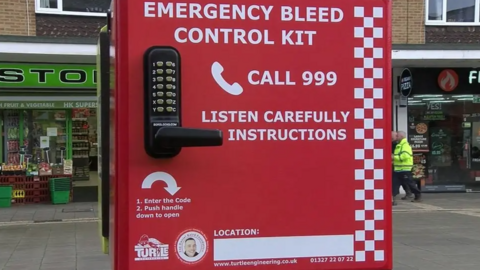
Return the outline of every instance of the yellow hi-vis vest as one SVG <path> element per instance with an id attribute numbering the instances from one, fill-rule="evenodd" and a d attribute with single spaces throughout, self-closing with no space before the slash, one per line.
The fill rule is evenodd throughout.
<path id="1" fill-rule="evenodd" d="M 413 166 L 413 155 L 411 147 L 406 139 L 404 137 L 396 146 L 393 156 L 394 171 L 411 171 Z"/>

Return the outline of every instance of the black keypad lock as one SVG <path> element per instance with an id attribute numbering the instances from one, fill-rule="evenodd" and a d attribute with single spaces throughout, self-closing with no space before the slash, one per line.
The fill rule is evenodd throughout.
<path id="1" fill-rule="evenodd" d="M 145 112 L 145 150 L 148 155 L 154 158 L 171 158 L 179 154 L 182 147 L 215 146 L 219 146 L 223 144 L 222 132 L 217 130 L 182 128 L 181 117 L 181 58 L 179 53 L 174 47 L 164 47 L 156 46 L 149 49 L 145 52 L 144 59 L 144 70 L 145 76 L 144 80 Z"/>

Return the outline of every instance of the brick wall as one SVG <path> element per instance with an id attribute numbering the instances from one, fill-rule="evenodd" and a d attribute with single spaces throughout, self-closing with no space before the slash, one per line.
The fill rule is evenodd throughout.
<path id="1" fill-rule="evenodd" d="M 61 37 L 62 38 L 75 37 L 79 38 L 86 37 L 98 37 L 101 28 L 107 24 L 107 20 L 106 17 L 71 16 L 67 15 L 55 15 L 37 14 L 36 18 L 37 30 L 37 36 Z"/>
<path id="2" fill-rule="evenodd" d="M 392 17 L 392 44 L 425 44 L 425 0 L 392 0 L 393 4 Z"/>
<path id="3" fill-rule="evenodd" d="M 426 26 L 426 43 L 457 43 L 480 44 L 480 27 L 476 26 Z"/>
<path id="4" fill-rule="evenodd" d="M 36 32 L 35 17 L 35 0 L 0 0 L 0 35 L 35 36 Z"/>

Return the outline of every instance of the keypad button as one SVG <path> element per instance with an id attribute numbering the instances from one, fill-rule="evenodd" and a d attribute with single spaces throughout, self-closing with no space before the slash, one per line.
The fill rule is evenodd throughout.
<path id="1" fill-rule="evenodd" d="M 164 87 L 164 85 L 162 84 L 157 84 L 156 88 L 157 86 L 157 89 L 163 89 Z"/>
<path id="2" fill-rule="evenodd" d="M 156 77 L 156 80 L 159 82 L 163 82 L 163 77 Z"/>
<path id="3" fill-rule="evenodd" d="M 157 74 L 163 74 L 164 70 L 162 69 L 158 69 L 156 70 Z"/>
<path id="4" fill-rule="evenodd" d="M 171 92 L 167 92 L 166 95 L 168 97 L 172 97 L 173 95 L 173 93 Z"/>
<path id="5" fill-rule="evenodd" d="M 173 110 L 173 108 L 171 107 L 167 107 L 166 110 L 168 112 L 172 112 Z"/>
<path id="6" fill-rule="evenodd" d="M 164 93 L 165 92 L 160 92 L 160 91 L 156 93 L 158 95 L 156 96 L 163 97 Z"/>
<path id="7" fill-rule="evenodd" d="M 159 112 L 163 112 L 164 110 L 164 108 L 162 107 L 157 107 L 157 111 Z"/>
<path id="8" fill-rule="evenodd" d="M 166 81 L 168 82 L 172 82 L 173 81 L 173 77 L 168 76 L 167 78 L 166 76 Z"/>
<path id="9" fill-rule="evenodd" d="M 168 90 L 174 89 L 172 84 L 167 84 L 166 87 Z"/>
<path id="10" fill-rule="evenodd" d="M 170 105 L 173 103 L 172 99 L 167 99 L 166 102 L 169 106 Z"/>
<path id="11" fill-rule="evenodd" d="M 169 61 L 167 61 L 166 64 L 167 67 L 174 67 L 175 65 L 173 62 Z"/>
<path id="12" fill-rule="evenodd" d="M 156 64 L 158 67 L 162 67 L 164 63 L 161 61 L 157 61 Z"/>
<path id="13" fill-rule="evenodd" d="M 164 101 L 163 99 L 159 99 L 158 98 L 157 103 L 161 105 L 162 103 L 163 105 Z"/>
<path id="14" fill-rule="evenodd" d="M 166 74 L 172 74 L 173 72 L 173 70 L 171 69 L 167 69 L 166 72 Z"/>

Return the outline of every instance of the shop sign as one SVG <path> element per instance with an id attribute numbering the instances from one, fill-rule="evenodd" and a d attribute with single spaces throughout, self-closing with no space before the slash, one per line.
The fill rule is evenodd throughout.
<path id="1" fill-rule="evenodd" d="M 63 88 L 92 89 L 96 88 L 97 78 L 96 69 L 96 65 L 79 65 L 57 64 L 27 64 L 23 63 L 19 64 L 11 63 L 0 63 L 0 88 L 22 88 L 26 89 L 35 88 L 49 88 L 53 89 Z"/>
<path id="2" fill-rule="evenodd" d="M 445 115 L 443 111 L 426 111 L 422 118 L 422 120 L 427 121 L 437 121 L 446 120 Z"/>
<path id="3" fill-rule="evenodd" d="M 454 70 L 450 69 L 444 69 L 439 75 L 437 79 L 438 85 L 442 90 L 446 92 L 450 92 L 456 89 L 459 83 L 459 79 L 458 75 Z"/>
<path id="4" fill-rule="evenodd" d="M 475 84 L 473 83 L 477 84 L 480 83 L 480 80 L 479 71 L 475 70 L 471 70 L 469 73 L 469 84 Z"/>
<path id="5" fill-rule="evenodd" d="M 399 82 L 398 89 L 399 87 L 400 92 L 403 97 L 407 97 L 411 94 L 413 86 L 412 74 L 410 70 L 407 68 L 403 70 L 400 77 Z"/>
<path id="6" fill-rule="evenodd" d="M 428 152 L 429 150 L 428 133 L 428 122 L 412 122 L 410 125 L 408 135 L 408 140 L 411 146 L 413 151 L 420 152 Z"/>
<path id="7" fill-rule="evenodd" d="M 69 101 L 53 101 L 49 102 L 47 101 L 37 102 L 33 102 L 28 101 L 24 102 L 0 102 L 0 109 L 57 109 L 80 108 L 97 108 L 97 101 L 79 101 L 75 102 Z"/>

